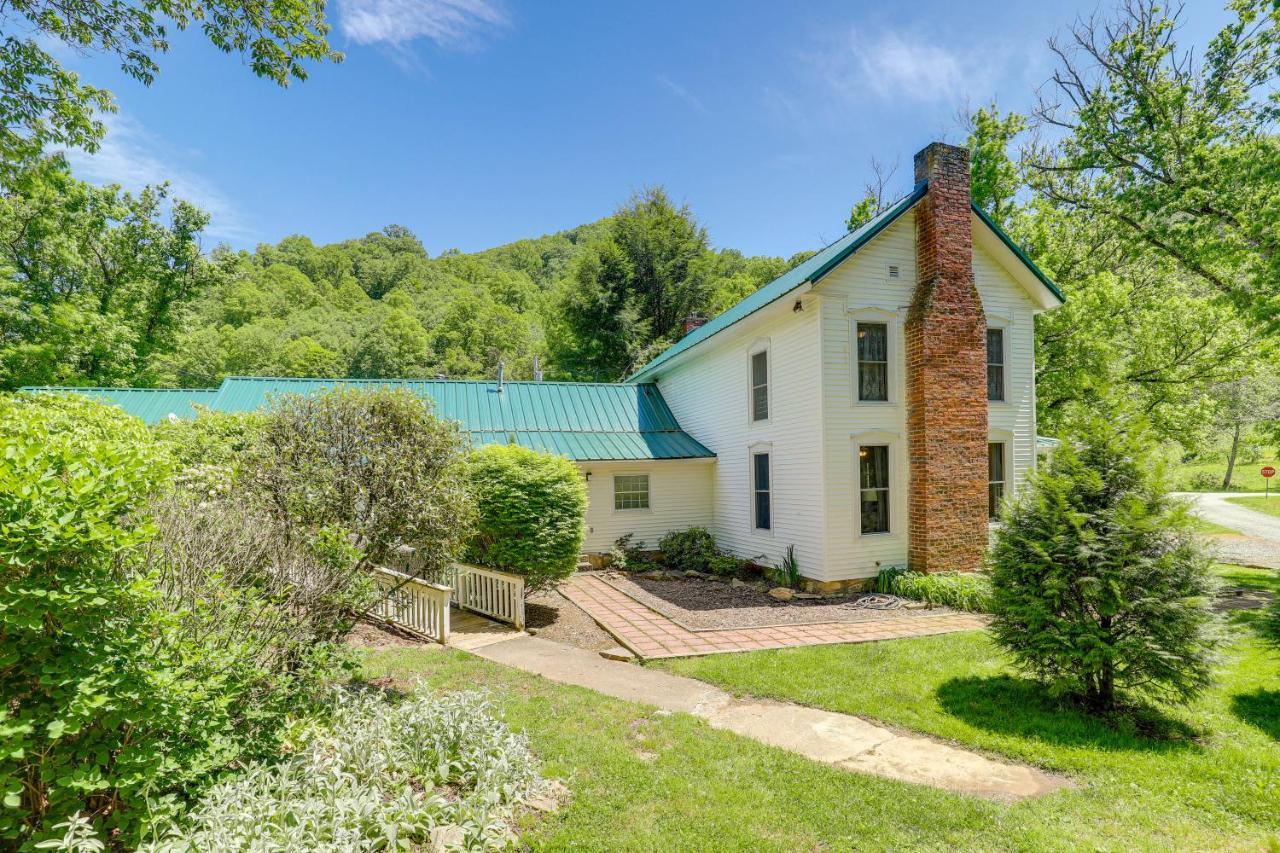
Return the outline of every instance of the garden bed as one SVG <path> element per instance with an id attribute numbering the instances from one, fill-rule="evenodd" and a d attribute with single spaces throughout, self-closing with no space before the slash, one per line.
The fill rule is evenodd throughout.
<path id="1" fill-rule="evenodd" d="M 660 579 L 608 571 L 599 575 L 604 581 L 689 630 L 707 630 L 845 622 L 863 622 L 903 616 L 906 608 L 887 610 L 862 609 L 855 606 L 858 601 L 867 597 L 869 593 L 850 593 L 846 595 L 796 598 L 788 602 L 778 601 L 768 595 L 769 584 L 763 582 L 746 583 L 707 577 L 676 577 L 669 575 Z M 946 608 L 936 607 L 931 612 L 950 612 Z"/>

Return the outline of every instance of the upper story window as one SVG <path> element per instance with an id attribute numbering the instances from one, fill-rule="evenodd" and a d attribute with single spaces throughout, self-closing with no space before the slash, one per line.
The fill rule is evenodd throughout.
<path id="1" fill-rule="evenodd" d="M 615 475 L 613 479 L 614 485 L 614 504 L 615 510 L 650 509 L 649 477 L 646 473 L 637 475 Z"/>
<path id="2" fill-rule="evenodd" d="M 1005 444 L 1001 442 L 991 442 L 989 446 L 988 462 L 989 474 L 989 518 L 993 520 L 997 518 L 1004 497 L 1006 484 Z"/>
<path id="3" fill-rule="evenodd" d="M 858 386 L 858 401 L 888 401 L 888 328 L 886 323 L 871 323 L 857 322 L 856 327 Z"/>
<path id="4" fill-rule="evenodd" d="M 1005 361 L 1004 330 L 997 328 L 987 328 L 987 392 L 989 401 L 1005 401 L 1005 384 L 1004 365 Z"/>
<path id="5" fill-rule="evenodd" d="M 753 524 L 756 529 L 763 530 L 771 530 L 771 458 L 769 452 L 758 452 L 752 454 L 753 516 Z"/>
<path id="6" fill-rule="evenodd" d="M 762 421 L 769 419 L 768 358 L 768 350 L 762 350 L 751 354 L 751 421 Z"/>
<path id="7" fill-rule="evenodd" d="M 858 451 L 859 486 L 860 494 L 860 530 L 862 534 L 889 533 L 889 449 L 887 445 L 861 445 Z"/>

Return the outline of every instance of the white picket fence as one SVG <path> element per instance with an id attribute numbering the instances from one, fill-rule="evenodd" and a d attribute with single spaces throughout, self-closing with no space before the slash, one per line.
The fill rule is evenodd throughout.
<path id="1" fill-rule="evenodd" d="M 443 644 L 449 640 L 451 589 L 447 586 L 429 582 L 388 568 L 374 567 L 374 578 L 384 593 L 370 611 L 371 615 Z"/>
<path id="2" fill-rule="evenodd" d="M 518 630 L 525 630 L 525 620 L 524 579 L 519 576 L 467 564 L 455 563 L 446 571 L 446 583 L 453 589 L 453 602 L 457 606 L 512 625 Z"/>
<path id="3" fill-rule="evenodd" d="M 448 612 L 449 605 L 472 611 L 512 625 L 518 630 L 525 630 L 524 580 L 520 576 L 457 562 L 428 580 L 420 579 L 427 574 L 410 549 L 404 548 L 397 554 L 397 561 L 404 572 L 382 567 L 376 570 L 376 576 L 383 590 L 396 590 L 377 605 L 373 615 L 395 622 L 434 639 L 440 634 L 447 639 L 449 629 Z M 413 622 L 379 612 L 378 608 L 393 613 L 402 613 Z M 439 603 L 444 602 L 442 612 Z"/>

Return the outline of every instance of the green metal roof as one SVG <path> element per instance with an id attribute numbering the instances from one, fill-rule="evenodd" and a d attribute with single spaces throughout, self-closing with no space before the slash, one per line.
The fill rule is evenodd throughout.
<path id="1" fill-rule="evenodd" d="M 655 385 L 548 382 L 505 382 L 500 392 L 496 382 L 448 380 L 385 380 L 230 377 L 216 390 L 41 388 L 23 389 L 35 391 L 62 390 L 97 394 L 151 424 L 163 419 L 171 410 L 180 417 L 193 417 L 192 401 L 219 412 L 246 412 L 265 408 L 273 396 L 288 394 L 314 395 L 338 386 L 404 388 L 432 402 L 436 416 L 456 421 L 474 445 L 510 443 L 567 456 L 578 461 L 712 458 L 716 455 L 682 430 Z M 178 401 L 189 401 L 180 412 Z"/>
<path id="2" fill-rule="evenodd" d="M 666 362 L 781 298 L 807 282 L 815 284 L 894 222 L 924 197 L 929 183 L 925 180 L 918 183 L 908 195 L 857 229 L 821 250 L 815 255 L 754 292 L 702 326 L 693 330 L 634 373 L 627 381 L 640 382 L 650 378 L 655 370 Z M 1060 301 L 1066 299 L 1057 287 L 986 213 L 971 203 L 973 210 Z"/>
<path id="3" fill-rule="evenodd" d="M 209 406 L 218 389 L 156 389 L 56 386 L 30 386 L 19 389 L 24 392 L 68 392 L 84 394 L 117 406 L 148 424 L 154 424 L 166 419 L 171 414 L 180 418 L 193 418 L 196 414 L 193 405 Z"/>

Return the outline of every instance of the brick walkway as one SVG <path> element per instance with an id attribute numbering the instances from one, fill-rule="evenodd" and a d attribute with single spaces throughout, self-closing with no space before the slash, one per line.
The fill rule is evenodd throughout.
<path id="1" fill-rule="evenodd" d="M 648 659 L 826 644 L 860 642 L 922 636 L 983 628 L 987 624 L 982 617 L 965 613 L 935 613 L 917 611 L 867 622 L 836 622 L 789 626 L 691 631 L 597 578 L 582 574 L 572 576 L 559 590 L 639 657 Z"/>

